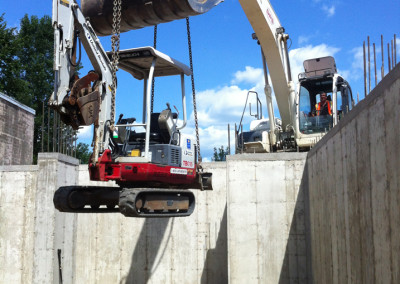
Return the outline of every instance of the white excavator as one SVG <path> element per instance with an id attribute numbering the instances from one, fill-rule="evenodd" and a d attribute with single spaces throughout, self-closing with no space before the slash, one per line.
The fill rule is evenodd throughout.
<path id="1" fill-rule="evenodd" d="M 265 91 L 268 114 L 268 120 L 259 116 L 259 112 L 255 115 L 257 119 L 250 124 L 250 131 L 244 131 L 242 126 L 243 116 L 236 131 L 236 153 L 257 153 L 277 151 L 303 151 L 308 150 L 320 140 L 354 105 L 351 88 L 347 81 L 337 73 L 335 60 L 331 56 L 306 60 L 303 64 L 305 72 L 298 75 L 298 84 L 296 89 L 292 78 L 287 43 L 289 36 L 281 25 L 278 18 L 269 1 L 251 0 L 239 0 L 240 4 L 253 28 L 255 34 L 253 38 L 257 39 L 261 47 L 265 79 Z M 266 63 L 267 63 L 281 119 L 275 118 L 272 96 L 272 89 L 269 84 Z M 321 94 L 324 102 L 326 97 L 328 111 L 320 110 Z M 257 98 L 257 109 L 261 108 L 258 97 Z"/>
<path id="2" fill-rule="evenodd" d="M 93 150 L 89 165 L 90 179 L 94 181 L 115 181 L 118 186 L 63 186 L 56 191 L 53 199 L 55 207 L 61 212 L 86 213 L 119 212 L 128 217 L 175 217 L 188 216 L 193 212 L 195 204 L 194 193 L 187 189 L 212 190 L 211 174 L 203 171 L 199 163 L 197 141 L 181 131 L 187 124 L 185 85 L 183 80 L 193 72 L 184 64 L 151 47 L 145 47 L 119 50 L 120 32 L 204 13 L 220 1 L 159 1 L 81 0 L 82 11 L 76 1 L 60 0 L 53 0 L 54 52 L 54 66 L 55 76 L 54 91 L 48 104 L 59 113 L 63 122 L 77 130 L 80 126 L 94 125 Z M 144 81 L 143 100 L 143 112 L 140 116 L 125 118 L 121 114 L 115 122 L 117 80 L 115 75 L 118 68 L 131 74 L 135 79 Z M 179 111 L 173 112 L 168 102 L 166 109 L 154 113 L 151 104 L 153 78 L 161 76 L 181 76 L 182 124 L 178 122 Z M 75 71 L 81 57 L 81 44 L 94 69 L 79 79 Z M 98 35 L 112 35 L 112 52 L 105 52 L 98 38 Z M 130 103 L 137 104 L 141 98 L 133 97 Z"/>

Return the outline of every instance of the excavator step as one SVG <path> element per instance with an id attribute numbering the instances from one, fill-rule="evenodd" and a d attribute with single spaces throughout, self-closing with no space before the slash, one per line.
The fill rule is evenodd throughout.
<path id="1" fill-rule="evenodd" d="M 141 217 L 146 218 L 153 217 L 182 217 L 191 215 L 193 213 L 195 205 L 195 196 L 191 191 L 185 190 L 170 190 L 150 189 L 146 188 L 138 189 L 124 188 L 121 192 L 119 202 L 120 213 L 127 217 Z"/>
<path id="2" fill-rule="evenodd" d="M 60 212 L 79 213 L 121 213 L 127 217 L 151 218 L 152 217 L 182 217 L 191 215 L 194 210 L 195 204 L 195 196 L 190 190 L 135 188 L 106 187 L 92 186 L 65 186 L 59 188 L 54 195 L 53 202 L 55 206 Z"/>

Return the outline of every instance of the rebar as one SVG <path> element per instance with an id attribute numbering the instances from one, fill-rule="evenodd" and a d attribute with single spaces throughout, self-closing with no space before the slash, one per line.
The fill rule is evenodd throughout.
<path id="1" fill-rule="evenodd" d="M 47 133 L 48 131 L 47 136 L 47 152 L 50 152 L 50 142 L 49 144 L 50 140 L 49 142 L 50 132 L 50 108 L 47 108 L 48 112 L 47 110 L 48 114 L 47 119 Z"/>
<path id="2" fill-rule="evenodd" d="M 373 43 L 374 60 L 374 65 L 375 81 L 375 87 L 377 84 L 377 75 L 376 60 L 376 50 L 375 43 Z"/>
<path id="3" fill-rule="evenodd" d="M 371 71 L 370 64 L 370 38 L 368 35 L 367 39 L 368 43 L 368 93 L 372 92 L 371 91 L 371 78 L 370 73 L 371 75 L 370 69 Z"/>
<path id="4" fill-rule="evenodd" d="M 366 55 L 365 44 L 365 40 L 363 43 L 363 52 L 364 68 L 364 92 L 366 98 L 367 95 L 367 83 L 366 66 Z"/>
<path id="5" fill-rule="evenodd" d="M 381 35 L 381 48 L 382 58 L 381 73 L 381 81 L 384 77 L 384 54 L 383 39 L 383 35 Z"/>
<path id="6" fill-rule="evenodd" d="M 396 34 L 394 34 L 394 55 L 395 65 L 397 65 L 397 43 Z"/>
<path id="7" fill-rule="evenodd" d="M 41 137 L 41 152 L 45 151 L 44 150 L 44 100 L 42 103 L 42 122 Z"/>
<path id="8" fill-rule="evenodd" d="M 391 49 L 392 63 L 392 64 L 393 69 L 395 65 L 394 60 L 394 49 L 393 40 L 391 40 Z"/>
<path id="9" fill-rule="evenodd" d="M 391 70 L 391 65 L 390 50 L 390 46 L 388 42 L 387 46 L 388 54 L 388 72 L 392 71 Z"/>

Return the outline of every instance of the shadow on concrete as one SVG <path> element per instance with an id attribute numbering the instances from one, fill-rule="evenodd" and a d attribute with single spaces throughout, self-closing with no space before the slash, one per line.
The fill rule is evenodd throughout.
<path id="1" fill-rule="evenodd" d="M 298 195 L 296 202 L 294 214 L 292 220 L 289 236 L 285 252 L 285 256 L 280 275 L 279 284 L 294 283 L 303 283 L 305 284 L 312 283 L 311 254 L 311 241 L 309 202 L 308 169 L 307 162 L 306 162 Z"/>
<path id="2" fill-rule="evenodd" d="M 174 222 L 173 218 L 147 218 L 145 221 L 132 256 L 132 258 L 130 270 L 127 276 L 121 280 L 121 283 L 130 284 L 143 284 L 147 283 L 153 273 L 151 272 L 156 270 L 159 264 L 159 261 L 162 261 L 165 250 L 167 247 L 173 228 Z M 168 234 L 167 238 L 162 247 L 161 248 L 165 234 Z M 158 258 L 158 262 L 156 262 L 157 254 L 158 256 L 160 250 L 163 250 Z M 168 224 L 171 223 L 169 231 L 167 232 Z"/>
<path id="3" fill-rule="evenodd" d="M 221 284 L 228 283 L 228 261 L 227 250 L 228 252 L 227 243 L 228 242 L 227 235 L 227 205 L 225 205 L 223 217 L 220 224 L 220 228 L 216 242 L 215 248 L 207 250 L 207 253 L 204 265 L 204 269 L 202 274 L 200 284 L 212 283 L 216 283 Z"/>

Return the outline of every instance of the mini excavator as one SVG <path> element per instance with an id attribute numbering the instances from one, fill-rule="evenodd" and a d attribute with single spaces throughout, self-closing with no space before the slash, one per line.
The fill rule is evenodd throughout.
<path id="1" fill-rule="evenodd" d="M 75 1 L 61 0 L 53 0 L 53 21 L 55 40 L 54 55 L 55 89 L 48 104 L 59 113 L 62 121 L 76 129 L 82 126 L 94 125 L 93 150 L 89 165 L 89 173 L 91 181 L 115 181 L 118 186 L 63 186 L 56 191 L 53 199 L 55 207 L 61 212 L 88 213 L 119 212 L 128 217 L 177 217 L 188 216 L 193 212 L 195 204 L 195 195 L 188 189 L 212 190 L 211 174 L 204 172 L 198 160 L 198 148 L 196 139 L 181 133 L 187 122 L 184 78 L 193 74 L 186 65 L 151 47 L 145 47 L 119 50 L 119 32 L 156 24 L 206 12 L 220 1 L 200 1 L 186 0 L 170 2 L 164 1 L 155 1 L 150 5 L 144 1 L 109 1 L 81 0 L 83 11 Z M 121 69 L 131 74 L 135 79 L 144 81 L 143 102 L 143 113 L 138 122 L 136 117 L 124 118 L 122 114 L 115 122 L 116 70 Z M 180 76 L 182 95 L 182 118 L 178 122 L 179 112 L 177 108 L 173 111 L 168 103 L 166 109 L 154 114 L 151 108 L 151 94 L 153 78 L 161 76 Z M 75 74 L 77 51 L 82 44 L 95 70 L 78 79 Z M 97 35 L 109 35 L 112 31 L 113 52 L 105 52 Z M 131 16 L 130 23 L 123 22 Z"/>

